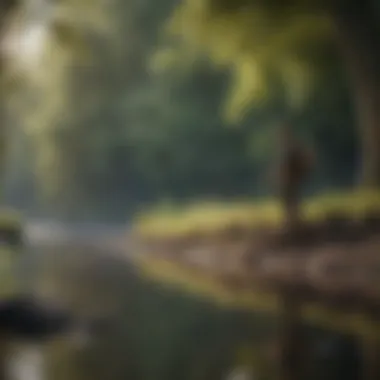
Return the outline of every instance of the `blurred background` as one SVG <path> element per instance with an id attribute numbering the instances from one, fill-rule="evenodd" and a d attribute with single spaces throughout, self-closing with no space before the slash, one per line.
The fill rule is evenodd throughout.
<path id="1" fill-rule="evenodd" d="M 274 196 L 278 193 L 271 174 L 279 156 L 278 138 L 281 125 L 289 123 L 294 133 L 314 154 L 314 166 L 301 194 L 306 203 L 307 216 L 313 220 L 330 208 L 355 218 L 370 210 L 380 210 L 380 1 L 374 0 L 8 0 L 0 3 L 1 49 L 0 93 L 2 201 L 5 213 L 19 215 L 27 237 L 20 270 L 3 281 L 12 294 L 21 287 L 52 295 L 80 314 L 102 311 L 114 315 L 113 329 L 79 352 L 58 341 L 46 347 L 46 378 L 58 380 L 132 379 L 136 380 L 277 378 L 273 373 L 276 351 L 273 341 L 278 322 L 275 312 L 263 313 L 247 302 L 238 302 L 244 290 L 232 288 L 223 275 L 215 279 L 215 271 L 223 260 L 215 251 L 226 229 L 232 226 L 251 232 L 255 225 L 281 220 L 281 210 Z M 312 375 L 317 379 L 363 379 L 357 344 L 352 342 L 353 329 L 343 335 L 340 326 L 332 328 L 305 322 L 307 333 L 315 338 Z M 202 252 L 178 263 L 177 255 L 184 243 L 202 247 Z M 229 251 L 224 243 L 226 255 L 244 266 L 234 248 Z M 208 270 L 194 271 L 194 261 L 203 261 Z M 197 239 L 198 233 L 207 238 L 206 248 Z M 248 281 L 249 295 L 254 298 L 255 287 Z M 373 253 L 380 249 L 378 240 L 370 246 Z"/>

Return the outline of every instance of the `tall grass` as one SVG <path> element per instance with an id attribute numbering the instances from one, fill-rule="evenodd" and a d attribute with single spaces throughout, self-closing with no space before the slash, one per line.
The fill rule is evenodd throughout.
<path id="1" fill-rule="evenodd" d="M 141 214 L 136 218 L 133 231 L 140 236 L 147 237 L 176 237 L 198 232 L 205 233 L 209 232 L 214 233 L 232 226 L 236 227 L 251 228 L 264 224 L 277 225 L 283 221 L 283 214 L 279 202 L 272 199 L 263 199 L 252 201 L 240 201 L 228 203 L 216 202 L 200 202 L 183 207 L 162 205 Z M 309 220 L 318 220 L 330 212 L 343 212 L 353 218 L 359 218 L 364 214 L 370 211 L 376 210 L 380 212 L 380 190 L 360 190 L 322 194 L 302 201 L 304 217 Z"/>

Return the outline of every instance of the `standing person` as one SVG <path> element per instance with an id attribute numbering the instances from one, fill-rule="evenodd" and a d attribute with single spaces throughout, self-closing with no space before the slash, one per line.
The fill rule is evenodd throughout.
<path id="1" fill-rule="evenodd" d="M 302 142 L 295 138 L 292 128 L 289 122 L 285 122 L 281 127 L 279 133 L 279 157 L 276 186 L 279 197 L 285 212 L 285 221 L 286 227 L 292 230 L 298 226 L 301 218 L 299 207 L 299 203 L 301 186 L 314 167 L 315 159 L 310 148 Z"/>

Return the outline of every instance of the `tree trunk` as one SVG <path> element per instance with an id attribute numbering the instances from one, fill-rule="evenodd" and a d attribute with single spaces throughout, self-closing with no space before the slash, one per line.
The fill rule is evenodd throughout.
<path id="1" fill-rule="evenodd" d="M 343 57 L 352 90 L 357 117 L 362 152 L 361 175 L 360 181 L 363 186 L 380 187 L 380 29 L 379 25 L 380 21 L 372 0 L 335 0 L 329 10 L 335 27 L 337 41 Z"/>

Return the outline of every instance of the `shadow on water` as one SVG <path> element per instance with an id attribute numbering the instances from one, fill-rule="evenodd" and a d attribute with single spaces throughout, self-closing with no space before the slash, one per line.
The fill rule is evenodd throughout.
<path id="1" fill-rule="evenodd" d="M 276 367 L 276 347 L 274 340 L 277 325 L 274 317 L 249 313 L 244 311 L 224 309 L 202 298 L 184 293 L 177 289 L 157 285 L 139 276 L 138 271 L 124 260 L 109 257 L 102 252 L 91 252 L 78 248 L 41 250 L 36 254 L 38 271 L 34 287 L 39 293 L 58 299 L 79 314 L 108 313 L 113 316 L 113 324 L 107 332 L 95 338 L 92 345 L 79 352 L 58 341 L 45 348 L 48 361 L 48 377 L 57 380 L 106 380 L 130 379 L 139 380 L 210 380 L 225 379 L 232 369 L 238 367 L 253 368 L 256 379 L 274 379 Z M 310 334 L 314 336 L 314 360 L 310 367 L 310 379 L 360 379 L 357 347 L 352 346 L 349 338 L 308 327 Z"/>

